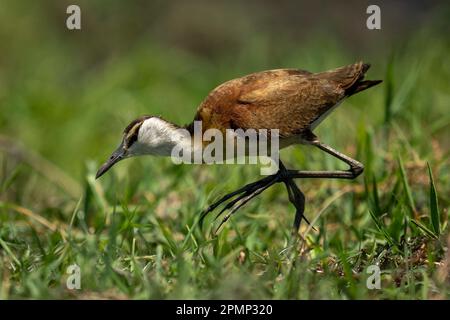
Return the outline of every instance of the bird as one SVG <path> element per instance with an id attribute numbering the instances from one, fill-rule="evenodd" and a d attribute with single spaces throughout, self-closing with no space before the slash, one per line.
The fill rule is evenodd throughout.
<path id="1" fill-rule="evenodd" d="M 305 196 L 294 180 L 301 178 L 321 178 L 354 179 L 362 173 L 364 168 L 363 164 L 323 143 L 314 133 L 314 129 L 337 107 L 347 98 L 381 83 L 383 80 L 363 80 L 371 64 L 359 62 L 322 72 L 315 73 L 300 69 L 277 69 L 257 72 L 225 82 L 212 90 L 200 104 L 192 122 L 181 127 L 158 116 L 145 115 L 134 120 L 125 128 L 120 145 L 97 171 L 96 180 L 122 159 L 143 155 L 170 156 L 174 147 L 182 145 L 192 145 L 192 135 L 195 122 L 201 121 L 203 131 L 214 128 L 222 132 L 228 129 L 253 129 L 257 131 L 265 129 L 278 129 L 281 149 L 293 145 L 308 145 L 319 149 L 349 165 L 348 170 L 312 171 L 287 169 L 280 159 L 277 172 L 242 187 L 220 198 L 202 212 L 201 219 L 221 205 L 224 205 L 216 218 L 228 210 L 219 227 L 225 222 L 241 207 L 276 183 L 283 183 L 286 188 L 289 200 L 294 206 L 296 211 L 293 226 L 293 232 L 298 232 L 302 219 L 309 223 L 304 214 L 305 204 Z"/>

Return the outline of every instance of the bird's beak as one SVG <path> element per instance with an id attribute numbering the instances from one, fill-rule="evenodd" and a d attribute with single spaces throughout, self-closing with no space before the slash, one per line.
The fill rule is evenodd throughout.
<path id="1" fill-rule="evenodd" d="M 110 169 L 112 166 L 121 160 L 125 158 L 125 154 L 126 150 L 123 146 L 123 142 L 117 149 L 117 150 L 113 152 L 109 159 L 100 167 L 96 174 L 96 179 L 97 179 Z"/>

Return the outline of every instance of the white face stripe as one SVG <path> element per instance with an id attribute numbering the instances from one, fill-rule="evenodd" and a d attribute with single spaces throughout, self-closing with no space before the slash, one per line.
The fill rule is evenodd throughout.
<path id="1" fill-rule="evenodd" d="M 126 146 L 126 148 L 128 148 L 136 142 L 138 138 L 137 135 L 141 125 L 141 122 L 140 122 L 136 124 L 124 135 L 124 142 Z M 133 140 L 135 141 L 132 141 Z"/>

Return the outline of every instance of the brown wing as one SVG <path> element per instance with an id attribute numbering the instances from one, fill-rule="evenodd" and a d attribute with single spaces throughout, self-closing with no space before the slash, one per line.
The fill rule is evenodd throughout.
<path id="1" fill-rule="evenodd" d="M 311 123 L 335 104 L 344 97 L 344 91 L 328 81 L 327 80 L 318 78 L 313 75 L 305 76 L 291 76 L 268 83 L 264 86 L 242 94 L 239 99 L 242 103 L 234 106 L 233 110 L 235 111 L 233 118 L 238 127 L 242 127 L 260 129 L 260 128 L 271 129 L 280 129 L 280 137 L 287 137 L 300 134 L 308 129 Z"/>
<path id="2" fill-rule="evenodd" d="M 203 129 L 214 128 L 224 130 L 228 128 L 257 129 L 279 129 L 281 137 L 288 137 L 308 132 L 311 124 L 319 117 L 345 97 L 347 90 L 352 87 L 354 83 L 360 79 L 365 71 L 362 62 L 322 73 L 313 74 L 304 70 L 283 69 L 260 72 L 226 82 L 212 91 L 200 106 L 196 116 L 196 120 L 203 120 Z"/>

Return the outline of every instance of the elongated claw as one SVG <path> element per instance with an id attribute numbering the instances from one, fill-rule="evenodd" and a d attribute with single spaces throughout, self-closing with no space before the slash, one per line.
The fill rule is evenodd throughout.
<path id="1" fill-rule="evenodd" d="M 270 186 L 279 181 L 280 176 L 277 174 L 265 177 L 259 180 L 246 185 L 239 189 L 224 196 L 217 201 L 211 205 L 204 211 L 202 212 L 199 223 L 202 228 L 204 217 L 205 219 L 206 215 L 214 210 L 219 206 L 228 200 L 230 200 L 221 210 L 216 216 L 215 219 L 216 219 L 227 210 L 232 209 L 238 204 L 236 209 L 234 209 L 233 213 L 237 211 L 241 206 Z M 260 192 L 256 192 L 261 189 L 264 188 Z M 241 200 L 243 203 L 241 204 Z M 237 197 L 234 199 L 232 198 Z"/>
<path id="2" fill-rule="evenodd" d="M 257 190 L 248 195 L 244 196 L 239 199 L 240 201 L 241 202 L 236 205 L 234 205 L 224 218 L 222 220 L 218 227 L 216 228 L 215 233 L 216 234 L 223 224 L 238 210 L 252 199 L 274 184 L 280 181 L 277 180 L 279 179 L 272 179 L 274 180 L 270 182 L 257 189 Z M 223 209 L 216 218 L 224 211 Z M 239 202 L 238 200 L 234 203 Z"/>
<path id="3" fill-rule="evenodd" d="M 215 210 L 216 208 L 225 203 L 224 207 L 219 212 L 215 217 L 215 220 L 219 218 L 225 211 L 230 210 L 224 217 L 214 232 L 216 234 L 223 224 L 235 213 L 248 202 L 276 183 L 283 182 L 286 186 L 290 202 L 294 205 L 296 211 L 293 229 L 296 234 L 299 230 L 302 219 L 306 221 L 306 223 L 311 224 L 304 215 L 305 203 L 305 198 L 303 193 L 298 187 L 293 179 L 297 176 L 293 175 L 292 170 L 287 170 L 280 161 L 280 169 L 277 173 L 246 185 L 224 196 L 215 202 L 202 212 L 199 223 L 201 228 L 203 225 L 203 221 L 207 214 Z"/>
<path id="4" fill-rule="evenodd" d="M 248 184 L 224 196 L 211 205 L 205 210 L 201 214 L 199 222 L 200 226 L 202 227 L 204 219 L 209 213 L 213 211 L 223 203 L 226 201 L 231 199 L 240 194 L 242 194 L 239 197 L 233 200 L 226 204 L 226 205 L 220 212 L 216 217 L 220 216 L 224 211 L 232 207 L 234 204 L 247 195 L 252 193 L 262 185 L 266 185 L 269 181 L 273 180 L 275 176 L 269 176 L 254 182 Z"/>

